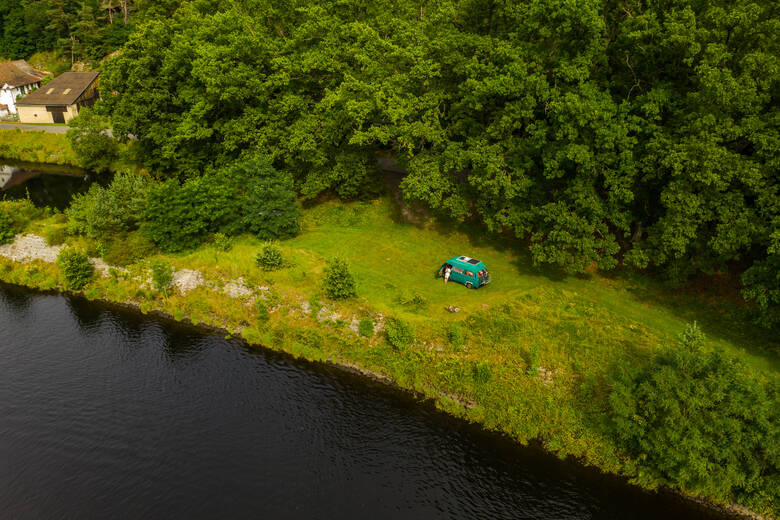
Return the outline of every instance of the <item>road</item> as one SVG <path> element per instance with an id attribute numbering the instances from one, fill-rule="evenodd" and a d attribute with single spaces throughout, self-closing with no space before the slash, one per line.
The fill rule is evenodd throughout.
<path id="1" fill-rule="evenodd" d="M 18 129 L 26 131 L 44 131 L 52 133 L 62 134 L 66 133 L 69 127 L 65 126 L 34 125 L 30 124 L 6 123 L 0 123 L 0 129 Z"/>

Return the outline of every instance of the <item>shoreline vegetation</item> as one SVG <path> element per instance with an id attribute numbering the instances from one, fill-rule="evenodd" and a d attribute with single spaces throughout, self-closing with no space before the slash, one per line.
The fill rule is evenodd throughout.
<path id="1" fill-rule="evenodd" d="M 418 216 L 412 222 L 391 196 L 363 202 L 318 201 L 302 211 L 299 235 L 270 245 L 281 253 L 281 262 L 265 260 L 271 268 L 262 268 L 256 259 L 270 244 L 247 234 L 229 238 L 217 234 L 199 247 L 172 255 L 150 250 L 120 266 L 99 259 L 121 259 L 121 252 L 110 254 L 99 240 L 65 233 L 67 216 L 23 201 L 1 203 L 17 224 L 15 241 L 0 247 L 0 280 L 41 290 L 64 290 L 66 282 L 56 260 L 63 247 L 88 252 L 96 274 L 78 293 L 89 299 L 131 306 L 145 313 L 156 312 L 182 322 L 216 328 L 248 342 L 308 360 L 338 365 L 424 396 L 445 412 L 502 433 L 523 444 L 538 440 L 547 451 L 562 458 L 570 457 L 650 490 L 666 483 L 649 475 L 616 444 L 609 431 L 609 374 L 621 367 L 645 365 L 691 323 L 697 320 L 708 335 L 708 348 L 718 348 L 738 358 L 756 372 L 770 379 L 777 370 L 776 349 L 768 332 L 749 325 L 749 308 L 695 291 L 673 291 L 638 273 L 570 275 L 534 267 L 518 248 L 499 238 L 486 238 L 467 227 L 455 228 L 432 217 Z M 486 261 L 494 282 L 476 291 L 433 278 L 441 261 L 455 254 L 468 254 Z M 343 257 L 356 283 L 357 298 L 329 300 L 323 285 L 329 259 Z M 742 517 L 761 517 L 738 505 L 691 495 L 682 490 L 681 494 Z M 132 231 L 118 247 L 131 248 L 136 237 Z"/>
<path id="2" fill-rule="evenodd" d="M 0 157 L 17 161 L 43 163 L 72 166 L 81 166 L 81 165 L 65 134 L 58 134 L 39 131 L 24 130 L 18 129 L 0 129 Z"/>

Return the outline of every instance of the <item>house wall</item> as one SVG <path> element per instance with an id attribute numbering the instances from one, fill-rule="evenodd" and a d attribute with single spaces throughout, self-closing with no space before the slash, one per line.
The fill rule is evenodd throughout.
<path id="1" fill-rule="evenodd" d="M 28 93 L 40 87 L 40 83 L 33 84 L 20 87 L 15 87 L 0 89 L 0 104 L 7 105 L 10 113 L 17 113 L 16 102 L 16 98 L 20 95 Z"/>
<path id="2" fill-rule="evenodd" d="M 46 106 L 18 106 L 17 108 L 19 116 L 19 121 L 23 123 L 53 123 L 53 119 L 51 113 L 46 110 Z"/>

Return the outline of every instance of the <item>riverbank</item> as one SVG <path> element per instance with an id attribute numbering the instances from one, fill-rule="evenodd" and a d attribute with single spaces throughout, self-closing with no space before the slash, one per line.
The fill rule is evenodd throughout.
<path id="1" fill-rule="evenodd" d="M 44 163 L 73 166 L 79 166 L 77 158 L 64 134 L 68 127 L 52 127 L 63 133 L 54 133 L 42 130 L 23 130 L 19 128 L 8 129 L 0 127 L 0 157 L 19 161 Z"/>
<path id="2" fill-rule="evenodd" d="M 756 370 L 775 375 L 778 366 L 771 339 L 749 326 L 738 305 L 683 291 L 672 292 L 636 274 L 579 278 L 534 269 L 510 243 L 488 242 L 469 229 L 454 229 L 432 219 L 406 223 L 397 205 L 387 198 L 365 203 L 323 202 L 304 211 L 301 236 L 279 243 L 288 266 L 276 272 L 261 271 L 253 260 L 263 243 L 247 235 L 233 240 L 229 251 L 210 243 L 186 254 L 146 257 L 121 268 L 104 265 L 99 276 L 82 291 L 87 298 L 130 305 L 144 312 L 161 312 L 175 319 L 218 328 L 247 341 L 308 359 L 349 367 L 434 400 L 438 408 L 506 434 L 523 444 L 538 438 L 545 448 L 561 457 L 574 457 L 605 472 L 625 475 L 646 488 L 663 483 L 635 478 L 643 470 L 618 450 L 606 426 L 608 385 L 605 378 L 615 367 L 646 362 L 662 342 L 670 342 L 690 321 L 699 321 L 712 343 L 739 357 Z M 0 247 L 0 280 L 39 289 L 61 290 L 61 276 L 53 260 L 59 246 L 49 246 L 41 239 L 17 237 L 17 244 Z M 432 275 L 442 260 L 457 254 L 467 254 L 486 261 L 494 282 L 477 292 L 452 283 L 445 286 Z M 359 298 L 345 302 L 332 302 L 323 297 L 322 280 L 324 261 L 337 255 L 346 258 L 357 280 Z M 173 292 L 166 296 L 154 290 L 149 282 L 148 260 L 161 257 L 176 269 Z M 25 223 L 23 232 L 47 237 L 63 225 L 62 215 L 40 213 Z M 383 330 L 395 318 L 410 324 L 415 338 L 407 347 L 395 348 L 386 341 Z M 97 253 L 98 243 L 70 236 L 68 244 Z M 359 333 L 361 320 L 370 320 L 374 330 L 367 337 Z M 263 301 L 270 319 L 258 317 L 257 302 Z M 15 214 L 36 210 L 20 207 Z"/>

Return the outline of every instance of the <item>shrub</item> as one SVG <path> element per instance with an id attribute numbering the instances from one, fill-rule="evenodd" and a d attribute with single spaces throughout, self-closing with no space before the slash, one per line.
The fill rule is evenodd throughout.
<path id="1" fill-rule="evenodd" d="M 144 216 L 146 222 L 143 228 L 146 236 L 166 252 L 178 252 L 195 247 L 201 243 L 210 233 L 219 232 L 234 234 L 242 230 L 241 214 L 244 203 L 240 191 L 241 178 L 230 179 L 220 175 L 208 175 L 191 179 L 182 184 L 175 180 L 171 180 L 152 186 L 148 193 Z"/>
<path id="2" fill-rule="evenodd" d="M 115 161 L 118 154 L 118 145 L 116 140 L 105 132 L 109 127 L 107 121 L 96 114 L 88 107 L 83 107 L 79 112 L 78 116 L 72 119 L 69 123 L 70 128 L 67 132 L 66 136 L 81 165 L 88 169 L 98 171 L 108 170 Z"/>
<path id="3" fill-rule="evenodd" d="M 492 372 L 488 363 L 486 362 L 475 362 L 472 366 L 472 374 L 474 381 L 476 385 L 484 385 L 490 380 L 492 376 Z"/>
<path id="4" fill-rule="evenodd" d="M 298 234 L 300 211 L 294 186 L 292 176 L 275 170 L 267 160 L 260 158 L 256 158 L 235 166 L 226 173 L 231 176 L 247 176 L 251 179 L 245 195 L 243 224 L 248 231 L 263 239 L 275 239 L 288 238 Z"/>
<path id="5" fill-rule="evenodd" d="M 327 297 L 334 300 L 342 300 L 357 296 L 356 285 L 354 279 L 345 260 L 336 258 L 329 261 L 325 269 L 325 292 Z"/>
<path id="6" fill-rule="evenodd" d="M 63 276 L 66 289 L 80 290 L 92 280 L 94 273 L 94 268 L 86 254 L 72 249 L 63 249 L 59 254 L 57 258 L 57 264 Z"/>
<path id="7" fill-rule="evenodd" d="M 425 297 L 420 294 L 415 292 L 411 293 L 405 291 L 399 296 L 397 300 L 399 304 L 410 307 L 419 308 L 423 307 L 427 305 L 427 301 Z"/>
<path id="8" fill-rule="evenodd" d="M 389 321 L 385 328 L 386 337 L 389 343 L 398 350 L 404 349 L 414 341 L 414 332 L 410 325 L 399 319 L 394 319 Z"/>
<path id="9" fill-rule="evenodd" d="M 13 222 L 11 218 L 4 210 L 0 209 L 0 244 L 12 242 L 15 236 L 15 232 L 13 228 Z"/>
<path id="10" fill-rule="evenodd" d="M 149 264 L 152 274 L 152 280 L 155 290 L 165 295 L 169 295 L 173 282 L 173 269 L 171 265 L 160 259 L 154 259 Z"/>
<path id="11" fill-rule="evenodd" d="M 145 211 L 147 195 L 150 186 L 148 178 L 136 174 L 126 173 L 118 173 L 106 188 L 94 183 L 87 193 L 75 196 L 66 212 L 68 219 L 68 231 L 73 234 L 84 234 L 95 239 L 105 239 L 110 235 L 122 233 L 137 229 Z"/>
<path id="12" fill-rule="evenodd" d="M 157 248 L 146 236 L 139 232 L 135 231 L 130 233 L 117 236 L 115 239 L 108 243 L 108 247 L 102 257 L 106 262 L 112 265 L 122 266 L 126 266 L 153 255 L 157 252 Z"/>
<path id="13" fill-rule="evenodd" d="M 66 226 L 59 225 L 57 226 L 50 226 L 45 229 L 43 236 L 45 238 L 47 245 L 52 246 L 56 246 L 61 245 L 65 242 L 67 235 L 67 230 Z"/>
<path id="14" fill-rule="evenodd" d="M 310 314 L 314 317 L 318 316 L 319 312 L 323 306 L 317 294 L 312 294 L 308 301 L 310 309 Z"/>
<path id="15" fill-rule="evenodd" d="M 282 268 L 284 264 L 283 254 L 280 248 L 273 244 L 265 244 L 256 258 L 256 263 L 263 269 L 267 271 L 274 271 Z"/>
<path id="16" fill-rule="evenodd" d="M 256 317 L 257 321 L 261 324 L 265 324 L 270 318 L 267 304 L 263 300 L 258 298 L 256 304 Z"/>
<path id="17" fill-rule="evenodd" d="M 619 444 L 632 455 L 641 459 L 657 478 L 693 493 L 707 495 L 725 500 L 736 500 L 750 507 L 780 501 L 780 488 L 776 485 L 780 476 L 780 446 L 777 440 L 780 409 L 776 384 L 766 384 L 751 377 L 742 363 L 716 350 L 705 350 L 703 334 L 694 323 L 681 335 L 676 347 L 663 349 L 650 364 L 619 373 L 614 378 L 609 400 L 613 413 L 613 429 Z"/>
<path id="18" fill-rule="evenodd" d="M 369 338 L 373 336 L 374 332 L 374 325 L 372 320 L 368 318 L 364 318 L 359 322 L 358 327 L 358 332 L 363 336 Z"/>
<path id="19" fill-rule="evenodd" d="M 447 332 L 447 338 L 451 346 L 456 350 L 460 350 L 465 343 L 464 333 L 460 324 L 458 323 L 452 323 L 449 328 Z"/>
<path id="20" fill-rule="evenodd" d="M 228 236 L 223 233 L 214 233 L 212 240 L 216 250 L 226 252 L 232 250 L 232 241 Z"/>

